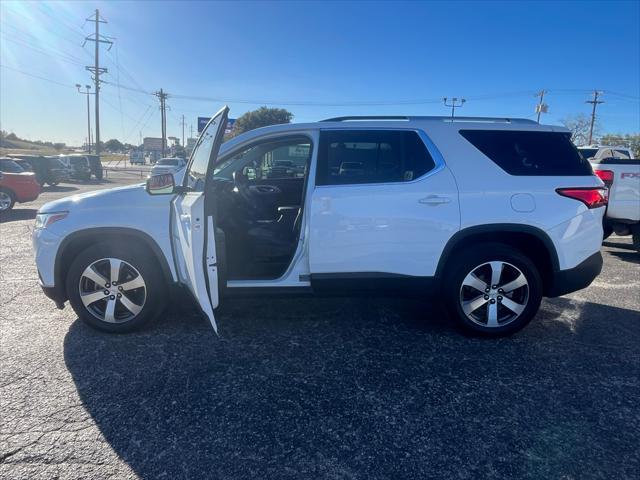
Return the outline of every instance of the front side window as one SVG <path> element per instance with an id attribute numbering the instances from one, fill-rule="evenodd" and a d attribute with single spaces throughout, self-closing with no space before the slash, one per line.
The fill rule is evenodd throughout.
<path id="1" fill-rule="evenodd" d="M 593 175 L 592 169 L 589 163 L 578 151 L 572 143 L 568 134 L 560 132 L 497 130 L 460 130 L 460 134 L 475 147 L 507 173 L 516 176 L 574 176 Z"/>
<path id="2" fill-rule="evenodd" d="M 322 132 L 319 152 L 316 185 L 332 185 L 405 182 L 417 179 L 436 166 L 423 141 L 415 131 L 381 130 L 333 130 Z"/>
<path id="3" fill-rule="evenodd" d="M 190 164 L 185 177 L 184 184 L 189 190 L 202 192 L 204 190 L 207 170 L 211 159 L 211 155 L 220 131 L 224 131 L 224 128 L 219 128 L 222 120 L 226 121 L 226 111 L 221 111 L 210 121 L 200 137 L 190 160 Z"/>

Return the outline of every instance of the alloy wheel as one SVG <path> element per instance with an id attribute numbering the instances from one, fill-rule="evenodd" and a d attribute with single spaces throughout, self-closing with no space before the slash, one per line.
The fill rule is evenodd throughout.
<path id="1" fill-rule="evenodd" d="M 502 327 L 518 319 L 525 309 L 529 299 L 529 284 L 523 272 L 512 264 L 501 261 L 490 261 L 482 264 L 474 268 L 464 279 L 461 286 L 459 300 L 463 312 L 471 321 L 481 326 L 491 328 Z"/>
<path id="2" fill-rule="evenodd" d="M 122 323 L 132 320 L 141 312 L 145 304 L 147 296 L 147 288 L 144 279 L 137 269 L 126 261 L 115 258 L 104 258 L 95 261 L 85 268 L 80 278 L 79 285 L 80 298 L 87 311 L 100 320 L 109 323 Z"/>
<path id="3" fill-rule="evenodd" d="M 4 211 L 10 208 L 12 201 L 11 197 L 8 193 L 4 191 L 0 191 L 0 211 Z"/>

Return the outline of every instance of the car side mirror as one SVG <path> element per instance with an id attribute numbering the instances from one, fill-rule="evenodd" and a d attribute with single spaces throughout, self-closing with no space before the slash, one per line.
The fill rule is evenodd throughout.
<path id="1" fill-rule="evenodd" d="M 175 183 L 173 174 L 169 173 L 154 175 L 148 178 L 146 184 L 146 190 L 148 194 L 153 195 L 165 195 L 174 193 L 175 187 Z"/>

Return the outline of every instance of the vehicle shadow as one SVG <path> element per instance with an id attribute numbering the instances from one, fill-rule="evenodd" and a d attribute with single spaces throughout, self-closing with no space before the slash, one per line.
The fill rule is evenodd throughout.
<path id="1" fill-rule="evenodd" d="M 44 186 L 42 189 L 43 192 L 69 192 L 78 190 L 78 187 L 72 186 L 63 186 L 59 185 L 53 186 L 47 185 L 49 186 Z"/>
<path id="2" fill-rule="evenodd" d="M 78 320 L 72 324 L 64 342 L 65 360 L 83 404 L 112 448 L 142 478 L 488 478 L 586 478 L 604 471 L 611 478 L 632 477 L 636 435 L 621 408 L 633 409 L 637 396 L 640 313 L 599 304 L 573 302 L 562 298 L 546 301 L 534 322 L 517 336 L 495 340 L 468 338 L 455 332 L 439 309 L 423 303 L 391 299 L 311 299 L 303 300 L 234 301 L 219 316 L 219 338 L 204 319 L 188 311 L 168 312 L 158 323 L 141 332 L 125 335 L 109 335 L 94 331 Z"/>
<path id="3" fill-rule="evenodd" d="M 37 209 L 27 208 L 14 208 L 14 209 L 4 212 L 0 214 L 0 223 L 5 223 L 13 221 L 28 220 L 34 219 L 37 213 Z"/>

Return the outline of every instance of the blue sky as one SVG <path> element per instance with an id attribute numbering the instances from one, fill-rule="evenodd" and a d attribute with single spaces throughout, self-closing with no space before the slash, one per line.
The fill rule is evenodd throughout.
<path id="1" fill-rule="evenodd" d="M 549 113 L 543 116 L 543 122 L 557 124 L 565 117 L 590 112 L 589 90 L 605 90 L 598 114 L 602 132 L 640 132 L 640 2 L 357 2 L 48 2 L 0 2 L 0 128 L 27 138 L 82 144 L 86 135 L 86 102 L 73 85 L 91 83 L 83 65 L 93 63 L 92 43 L 82 48 L 83 36 L 92 32 L 93 26 L 84 21 L 97 7 L 108 22 L 100 32 L 117 38 L 110 52 L 103 48 L 104 65 L 110 70 L 101 91 L 101 139 L 117 138 L 134 143 L 141 136 L 160 136 L 160 118 L 157 99 L 147 93 L 163 88 L 169 93 L 168 134 L 181 137 L 180 115 L 196 129 L 196 117 L 209 115 L 227 102 L 234 118 L 265 103 L 284 107 L 295 113 L 294 121 L 301 122 L 348 114 L 448 114 L 441 97 L 465 97 L 467 101 L 460 114 L 534 118 L 535 92 L 546 88 Z"/>

